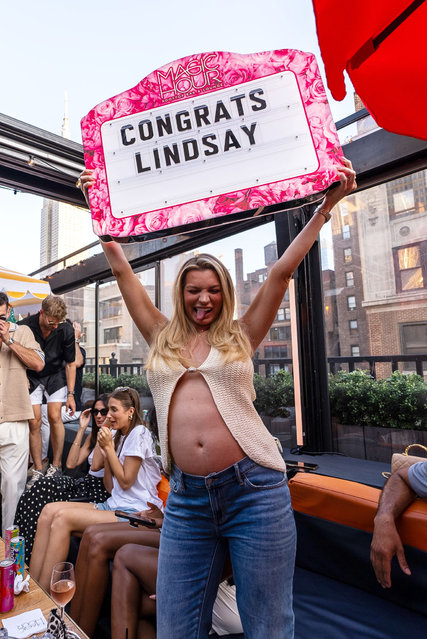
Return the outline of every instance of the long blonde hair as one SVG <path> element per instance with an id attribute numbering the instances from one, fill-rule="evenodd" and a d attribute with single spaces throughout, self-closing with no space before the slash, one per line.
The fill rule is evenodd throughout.
<path id="1" fill-rule="evenodd" d="M 157 334 L 150 349 L 146 369 L 151 370 L 155 367 L 156 358 L 162 359 L 169 368 L 178 369 L 180 362 L 191 364 L 183 355 L 183 350 L 188 344 L 191 338 L 197 335 L 197 329 L 185 313 L 183 294 L 188 272 L 192 270 L 212 270 L 217 276 L 220 284 L 222 296 L 222 306 L 217 318 L 210 324 L 207 336 L 209 344 L 221 352 L 225 362 L 245 359 L 251 356 L 251 348 L 249 340 L 238 321 L 234 319 L 234 310 L 235 304 L 234 287 L 229 272 L 221 262 L 213 256 L 208 254 L 200 254 L 186 261 L 181 267 L 176 278 L 173 290 L 174 311 L 171 319 Z"/>

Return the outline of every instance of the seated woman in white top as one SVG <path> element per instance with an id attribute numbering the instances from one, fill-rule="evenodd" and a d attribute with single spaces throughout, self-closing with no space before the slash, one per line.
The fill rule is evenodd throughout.
<path id="1" fill-rule="evenodd" d="M 52 477 L 44 477 L 38 481 L 29 489 L 25 490 L 19 501 L 14 519 L 14 523 L 19 527 L 20 533 L 25 539 L 25 562 L 29 564 L 31 556 L 38 519 L 45 505 L 49 503 L 74 500 L 103 502 L 110 496 L 104 485 L 103 479 L 104 473 L 103 458 L 99 450 L 95 453 L 98 430 L 104 423 L 108 412 L 108 394 L 103 394 L 95 398 L 91 406 L 80 414 L 79 427 L 69 451 L 66 463 L 67 470 L 74 470 L 87 460 L 89 467 L 87 475 L 79 477 L 70 476 L 66 474 Z M 90 422 L 92 423 L 91 432 L 85 435 Z"/>
<path id="2" fill-rule="evenodd" d="M 83 533 L 87 526 L 97 523 L 105 523 L 117 521 L 114 513 L 115 509 L 132 512 L 148 509 L 148 501 L 163 510 L 163 501 L 158 497 L 157 486 L 161 478 L 160 471 L 155 459 L 155 451 L 151 434 L 142 423 L 138 393 L 132 389 L 125 387 L 114 390 L 109 399 L 107 419 L 110 427 L 102 426 L 98 434 L 98 444 L 104 458 L 104 483 L 111 496 L 107 501 L 100 503 L 81 503 L 59 502 L 45 505 L 39 519 L 30 565 L 30 575 L 48 590 L 53 564 L 67 559 L 71 534 Z M 117 430 L 113 441 L 111 429 Z"/>

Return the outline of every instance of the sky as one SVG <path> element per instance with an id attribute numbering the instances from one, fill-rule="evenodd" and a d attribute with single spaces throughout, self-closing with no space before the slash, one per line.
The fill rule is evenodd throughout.
<path id="1" fill-rule="evenodd" d="M 90 3 L 81 0 L 65 3 L 54 0 L 22 0 L 18 3 L 2 3 L 2 17 L 0 29 L 0 59 L 9 61 L 2 65 L 0 95 L 0 112 L 54 133 L 60 134 L 64 111 L 64 92 L 68 94 L 69 125 L 72 139 L 81 143 L 80 119 L 100 102 L 134 86 L 144 77 L 167 62 L 195 53 L 207 51 L 226 51 L 246 53 L 286 48 L 313 52 L 316 56 L 325 85 L 326 80 L 318 46 L 311 0 L 225 0 L 203 3 L 199 0 L 187 0 L 183 3 L 172 0 L 165 0 L 161 3 L 133 0 L 126 1 L 94 0 Z M 0 266 L 28 273 L 39 268 L 39 247 L 41 199 L 0 188 L 0 218 L 2 230 L 7 219 L 8 241 L 2 243 Z M 334 120 L 339 120 L 354 111 L 351 83 L 347 81 L 347 98 L 338 104 L 327 91 Z"/>

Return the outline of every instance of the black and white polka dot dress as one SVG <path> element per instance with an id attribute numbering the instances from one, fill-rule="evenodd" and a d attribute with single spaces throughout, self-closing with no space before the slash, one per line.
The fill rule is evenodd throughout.
<path id="1" fill-rule="evenodd" d="M 38 519 L 44 506 L 49 503 L 74 500 L 89 501 L 97 503 L 106 501 L 110 495 L 106 490 L 103 483 L 103 478 L 89 474 L 77 479 L 64 475 L 58 477 L 42 478 L 33 484 L 31 488 L 22 494 L 17 507 L 14 523 L 19 526 L 19 534 L 25 537 L 25 560 L 28 566 L 30 560 Z"/>

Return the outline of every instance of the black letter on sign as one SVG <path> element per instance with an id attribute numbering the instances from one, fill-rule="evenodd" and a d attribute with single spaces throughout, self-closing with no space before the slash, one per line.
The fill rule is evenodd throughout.
<path id="1" fill-rule="evenodd" d="M 205 150 L 204 153 L 205 156 L 209 156 L 213 155 L 218 154 L 218 146 L 209 140 L 213 140 L 217 139 L 215 134 L 210 134 L 202 137 L 202 144 L 206 146 L 212 150 Z"/>
<path id="2" fill-rule="evenodd" d="M 176 119 L 178 131 L 182 132 L 183 131 L 188 130 L 192 128 L 191 121 L 189 117 L 189 112 L 187 111 L 181 111 L 176 114 Z M 184 117 L 187 116 L 187 119 L 183 120 L 182 118 Z"/>
<path id="3" fill-rule="evenodd" d="M 179 164 L 180 160 L 178 146 L 175 142 L 172 146 L 172 150 L 169 146 L 164 146 L 164 150 L 163 148 L 165 158 L 166 166 L 171 166 L 171 159 L 174 163 L 175 164 Z"/>
<path id="4" fill-rule="evenodd" d="M 214 118 L 215 123 L 219 122 L 223 118 L 228 120 L 231 119 L 231 116 L 227 110 L 225 106 L 221 100 L 217 102 L 215 114 L 215 120 Z"/>
<path id="5" fill-rule="evenodd" d="M 251 91 L 250 90 L 249 96 L 252 101 L 258 103 L 258 106 L 254 105 L 252 105 L 252 109 L 253 111 L 257 111 L 265 109 L 267 106 L 266 102 L 263 98 L 256 97 L 256 94 L 264 94 L 264 91 L 261 89 L 255 89 Z"/>
<path id="6" fill-rule="evenodd" d="M 162 168 L 161 167 L 159 155 L 159 151 L 157 148 L 153 148 L 153 153 L 155 161 L 155 167 L 158 169 Z"/>
<path id="7" fill-rule="evenodd" d="M 151 170 L 151 167 L 143 167 L 141 159 L 141 155 L 140 152 L 136 152 L 135 155 L 136 164 L 138 173 L 141 173 L 146 172 Z"/>
<path id="8" fill-rule="evenodd" d="M 241 146 L 237 139 L 231 130 L 227 130 L 225 135 L 224 150 L 225 152 L 229 150 L 232 147 L 236 148 L 240 148 Z"/>
<path id="9" fill-rule="evenodd" d="M 128 124 L 129 125 L 124 125 L 121 129 L 121 136 L 123 145 L 127 146 L 133 144 L 135 141 L 135 137 L 130 138 L 132 139 L 127 139 L 126 132 L 128 130 L 134 130 L 134 128 L 132 125 Z"/>
<path id="10" fill-rule="evenodd" d="M 168 135 L 173 133 L 172 126 L 169 113 L 164 116 L 163 120 L 161 116 L 156 116 L 157 128 L 159 137 L 163 136 L 165 131 Z"/>
<path id="11" fill-rule="evenodd" d="M 250 144 L 251 145 L 255 144 L 254 132 L 256 127 L 256 123 L 252 123 L 251 126 L 250 130 L 246 127 L 248 126 L 241 126 L 241 128 L 248 136 Z"/>
<path id="12" fill-rule="evenodd" d="M 208 106 L 203 105 L 202 106 L 198 106 L 194 108 L 194 112 L 196 121 L 196 125 L 197 127 L 201 127 L 202 126 L 202 122 L 207 125 L 210 125 L 210 122 L 208 118 L 209 110 Z"/>
<path id="13" fill-rule="evenodd" d="M 196 139 L 189 139 L 191 140 L 187 140 L 183 141 L 182 145 L 183 145 L 185 161 L 187 161 L 195 159 L 199 157 L 199 152 L 198 148 L 197 141 Z M 191 156 L 191 150 L 190 145 L 191 145 L 193 153 Z"/>
<path id="14" fill-rule="evenodd" d="M 138 124 L 139 133 L 141 140 L 145 141 L 151 139 L 153 136 L 153 129 L 152 124 L 150 120 L 147 119 L 142 121 Z M 145 133 L 144 128 L 146 128 L 146 132 Z"/>
<path id="15" fill-rule="evenodd" d="M 231 103 L 232 102 L 236 102 L 239 117 L 244 115 L 244 110 L 242 106 L 242 101 L 245 97 L 245 93 L 240 95 L 234 96 L 230 98 Z"/>

